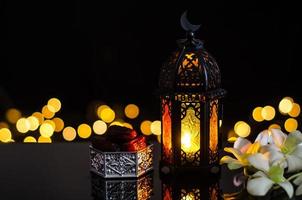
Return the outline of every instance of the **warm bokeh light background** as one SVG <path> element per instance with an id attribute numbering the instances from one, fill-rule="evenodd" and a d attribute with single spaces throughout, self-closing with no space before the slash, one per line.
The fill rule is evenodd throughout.
<path id="1" fill-rule="evenodd" d="M 252 137 L 262 130 L 271 127 L 280 128 L 286 132 L 296 129 L 301 129 L 301 118 L 300 109 L 302 98 L 300 89 L 301 47 L 302 16 L 298 6 L 293 3 L 273 3 L 268 6 L 258 6 L 253 3 L 224 1 L 195 3 L 166 5 L 159 3 L 132 2 L 106 3 L 106 10 L 102 2 L 89 2 L 80 0 L 72 2 L 39 2 L 38 4 L 26 2 L 7 4 L 3 1 L 5 6 L 1 7 L 1 32 L 5 35 L 1 38 L 0 53 L 0 140 L 6 142 L 41 142 L 45 143 L 61 141 L 68 142 L 88 141 L 94 134 L 103 135 L 111 124 L 132 127 L 150 137 L 159 138 L 159 100 L 157 96 L 157 87 L 159 70 L 162 64 L 176 47 L 176 40 L 185 36 L 179 25 L 179 18 L 183 11 L 187 9 L 190 22 L 203 24 L 197 36 L 205 41 L 205 47 L 217 60 L 221 70 L 223 88 L 229 91 L 224 101 L 224 116 L 222 129 L 226 140 L 230 137 L 244 136 Z"/>

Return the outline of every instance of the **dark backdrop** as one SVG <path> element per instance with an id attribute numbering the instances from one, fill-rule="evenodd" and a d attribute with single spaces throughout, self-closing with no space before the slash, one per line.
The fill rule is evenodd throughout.
<path id="1" fill-rule="evenodd" d="M 203 24 L 197 35 L 205 42 L 205 47 L 217 60 L 221 69 L 223 86 L 228 92 L 225 105 L 226 116 L 233 120 L 246 118 L 253 106 L 271 104 L 276 105 L 282 96 L 293 96 L 296 100 L 301 101 L 300 85 L 301 49 L 301 16 L 299 6 L 289 3 L 273 3 L 269 5 L 257 4 L 241 4 L 224 1 L 210 3 L 201 1 L 197 4 L 191 2 L 166 5 L 162 3 L 144 3 L 118 2 L 110 3 L 101 1 L 97 3 L 83 0 L 71 1 L 23 1 L 19 3 L 1 0 L 1 34 L 0 81 L 1 109 L 12 106 L 25 110 L 39 109 L 51 96 L 59 97 L 64 105 L 62 113 L 84 113 L 89 102 L 97 99 L 110 103 L 125 104 L 129 102 L 137 103 L 153 117 L 158 117 L 158 102 L 153 93 L 157 87 L 159 69 L 172 50 L 176 48 L 176 40 L 185 36 L 179 24 L 179 19 L 183 11 L 188 10 L 188 19 L 195 24 Z"/>

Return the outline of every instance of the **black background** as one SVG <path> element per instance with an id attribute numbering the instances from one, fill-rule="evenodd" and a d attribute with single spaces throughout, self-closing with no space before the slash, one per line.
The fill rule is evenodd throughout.
<path id="1" fill-rule="evenodd" d="M 63 1 L 22 1 L 18 3 L 11 1 L 1 1 L 1 30 L 0 79 L 1 111 L 14 106 L 22 110 L 37 110 L 51 97 L 55 96 L 62 100 L 63 108 L 62 113 L 71 113 L 84 114 L 89 103 L 94 100 L 101 100 L 111 105 L 116 104 L 136 103 L 141 106 L 149 118 L 159 118 L 158 100 L 154 93 L 157 87 L 159 70 L 163 62 L 176 47 L 176 40 L 184 37 L 185 33 L 180 27 L 179 18 L 184 11 L 188 9 L 188 18 L 194 24 L 203 24 L 197 35 L 205 42 L 205 47 L 217 60 L 221 70 L 223 87 L 229 92 L 225 102 L 225 116 L 231 121 L 247 118 L 254 106 L 270 104 L 275 106 L 283 96 L 291 96 L 301 103 L 300 83 L 301 51 L 301 13 L 298 5 L 290 3 L 274 3 L 267 5 L 255 3 L 232 3 L 228 1 L 172 3 L 166 5 L 162 3 L 132 2 L 94 2 L 79 0 L 71 2 Z"/>

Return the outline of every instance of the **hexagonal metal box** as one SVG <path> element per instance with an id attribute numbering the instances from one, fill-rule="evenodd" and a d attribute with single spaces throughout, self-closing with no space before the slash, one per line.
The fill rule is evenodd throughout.
<path id="1" fill-rule="evenodd" d="M 145 148 L 141 150 L 128 152 L 124 151 L 114 152 L 104 152 L 94 148 L 90 144 L 90 159 L 91 163 L 90 167 L 91 171 L 105 178 L 123 178 L 121 177 L 131 178 L 138 177 L 153 169 L 153 144 L 150 144 Z"/>

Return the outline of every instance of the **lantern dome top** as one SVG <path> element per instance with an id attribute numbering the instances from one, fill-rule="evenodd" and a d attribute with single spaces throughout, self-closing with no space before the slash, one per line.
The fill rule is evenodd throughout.
<path id="1" fill-rule="evenodd" d="M 224 90 L 220 89 L 221 79 L 220 71 L 217 63 L 215 59 L 204 49 L 202 41 L 196 38 L 194 32 L 197 31 L 200 25 L 192 25 L 187 19 L 185 11 L 181 18 L 181 25 L 183 29 L 187 31 L 186 38 L 177 41 L 178 45 L 178 49 L 174 52 L 172 54 L 169 58 L 163 65 L 160 72 L 159 81 L 159 87 L 161 93 L 171 93 L 194 92 L 203 94 L 216 92 L 224 94 Z"/>

